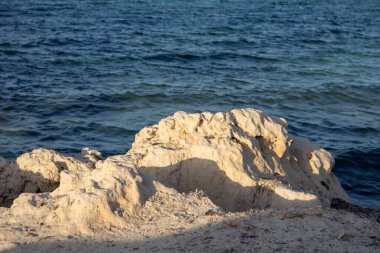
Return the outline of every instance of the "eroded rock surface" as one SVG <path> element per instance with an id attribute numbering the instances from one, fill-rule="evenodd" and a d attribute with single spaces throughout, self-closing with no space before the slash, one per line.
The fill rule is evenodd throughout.
<path id="1" fill-rule="evenodd" d="M 0 207 L 2 206 L 9 207 L 12 203 L 15 198 L 23 191 L 28 190 L 22 175 L 18 169 L 17 171 L 16 164 L 12 163 L 1 157 L 0 158 Z"/>
<path id="2" fill-rule="evenodd" d="M 93 230 L 101 228 L 120 227 L 125 226 L 125 218 L 132 214 L 137 207 L 141 207 L 148 197 L 155 193 L 155 186 L 151 180 L 145 181 L 139 174 L 129 156 L 114 156 L 102 161 L 98 162 L 93 170 L 65 170 L 60 173 L 60 185 L 55 191 L 40 194 L 24 193 L 19 196 L 14 202 L 11 208 L 12 214 L 16 217 L 30 217 L 42 221 L 48 225 L 59 225 L 63 231 L 68 233 L 91 234 Z"/>
<path id="3" fill-rule="evenodd" d="M 140 157 L 136 162 L 142 172 L 161 182 L 182 192 L 189 192 L 201 188 L 217 204 L 227 210 L 233 211 L 246 210 L 252 208 L 308 206 L 314 206 L 321 203 L 327 204 L 332 197 L 348 198 L 336 177 L 331 171 L 335 161 L 329 152 L 312 144 L 306 140 L 289 136 L 286 120 L 270 116 L 258 110 L 250 109 L 242 109 L 224 113 L 214 113 L 188 114 L 184 112 L 178 112 L 173 115 L 162 120 L 156 125 L 144 128 L 136 135 L 136 139 L 128 154 Z"/>
<path id="4" fill-rule="evenodd" d="M 65 156 L 53 151 L 42 149 L 34 150 L 21 156 L 13 163 L 0 158 L 0 202 L 2 206 L 13 206 L 4 214 L 9 222 L 38 222 L 48 227 L 52 227 L 63 234 L 79 234 L 90 235 L 96 231 L 129 227 L 141 214 L 155 213 L 156 218 L 165 213 L 160 205 L 172 206 L 169 210 L 178 213 L 178 217 L 186 217 L 186 211 L 191 209 L 194 214 L 221 207 L 225 211 L 242 211 L 254 208 L 314 207 L 321 204 L 327 204 L 332 197 L 348 198 L 332 171 L 334 160 L 330 153 L 302 139 L 287 135 L 287 122 L 283 119 L 271 117 L 260 111 L 252 109 L 245 109 L 222 113 L 189 114 L 180 112 L 162 120 L 156 125 L 144 128 L 136 135 L 136 139 L 130 151 L 124 155 L 111 156 L 106 159 L 97 151 L 83 148 L 81 159 Z M 204 192 L 204 198 L 190 193 L 199 191 Z M 171 216 L 168 210 L 165 217 Z"/>
<path id="5" fill-rule="evenodd" d="M 59 186 L 60 178 L 60 172 L 64 170 L 87 170 L 90 168 L 90 164 L 84 163 L 70 156 L 64 156 L 54 151 L 40 148 L 24 154 L 17 158 L 16 163 L 9 162 L 2 158 L 0 158 L 0 177 L 1 181 L 0 188 L 0 206 L 9 206 L 18 195 L 23 192 L 33 193 L 50 192 L 54 190 Z"/>

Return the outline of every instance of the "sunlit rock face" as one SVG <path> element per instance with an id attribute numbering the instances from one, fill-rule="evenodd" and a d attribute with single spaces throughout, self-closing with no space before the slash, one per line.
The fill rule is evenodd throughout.
<path id="1" fill-rule="evenodd" d="M 139 170 L 166 185 L 174 188 L 181 192 L 189 192 L 201 188 L 217 204 L 226 210 L 235 211 L 244 210 L 252 208 L 311 206 L 328 203 L 332 197 L 348 198 L 336 177 L 331 171 L 335 161 L 329 152 L 312 144 L 306 140 L 289 136 L 287 129 L 287 123 L 283 118 L 271 117 L 261 111 L 253 109 L 242 109 L 224 113 L 214 113 L 188 114 L 184 112 L 178 112 L 173 115 L 162 120 L 156 125 L 146 127 L 139 132 L 131 149 L 128 153 L 139 157 L 136 163 Z"/>
<path id="2" fill-rule="evenodd" d="M 0 158 L 0 177 L 1 181 L 0 188 L 0 206 L 10 206 L 15 198 L 22 192 L 33 193 L 50 192 L 56 189 L 59 185 L 61 171 L 66 170 L 74 171 L 75 170 L 88 170 L 91 166 L 91 164 L 82 162 L 72 157 L 62 155 L 54 151 L 40 148 L 24 154 L 17 158 L 16 163 L 9 162 L 2 158 Z"/>
<path id="3" fill-rule="evenodd" d="M 38 149 L 20 156 L 14 164 L 0 157 L 0 207 L 9 207 L 9 221 L 37 221 L 49 226 L 57 227 L 60 233 L 68 234 L 73 233 L 90 235 L 96 231 L 118 228 L 124 228 L 129 224 L 128 220 L 142 212 L 164 212 L 157 209 L 149 209 L 149 200 L 160 199 L 163 204 L 166 197 L 171 200 L 166 202 L 177 203 L 178 208 L 183 208 L 204 214 L 208 209 L 221 207 L 225 211 L 242 211 L 254 208 L 272 208 L 305 207 L 327 204 L 333 197 L 348 198 L 332 171 L 334 160 L 330 153 L 305 140 L 288 135 L 286 121 L 253 109 L 242 109 L 224 113 L 213 113 L 190 114 L 179 112 L 162 120 L 156 125 L 144 128 L 136 135 L 136 139 L 130 151 L 126 154 L 104 158 L 100 152 L 86 148 L 82 150 L 81 158 L 65 156 L 50 150 Z M 203 196 L 178 194 L 178 193 L 202 192 Z"/>
<path id="4" fill-rule="evenodd" d="M 98 161 L 92 169 L 88 166 L 78 170 L 77 161 L 67 165 L 66 169 L 61 171 L 59 185 L 53 192 L 33 193 L 22 193 L 15 199 L 11 207 L 11 214 L 16 218 L 32 218 L 40 221 L 47 225 L 54 226 L 60 226 L 62 233 L 92 234 L 92 232 L 101 229 L 109 229 L 113 227 L 126 227 L 126 219 L 134 214 L 135 210 L 143 205 L 146 200 L 156 192 L 156 188 L 159 183 L 154 183 L 150 180 L 144 180 L 137 170 L 131 157 L 124 155 L 120 156 L 112 156 L 103 161 Z"/>

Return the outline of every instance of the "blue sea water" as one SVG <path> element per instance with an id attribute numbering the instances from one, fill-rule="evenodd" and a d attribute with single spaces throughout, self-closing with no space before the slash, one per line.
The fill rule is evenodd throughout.
<path id="1" fill-rule="evenodd" d="M 179 110 L 191 112 L 210 111 L 225 111 L 234 108 L 252 107 L 261 109 L 270 114 L 284 117 L 288 120 L 291 133 L 308 138 L 333 153 L 336 158 L 335 172 L 355 202 L 363 206 L 380 207 L 380 0 L 332 0 L 328 1 L 280 0 L 235 1 L 221 0 L 166 1 L 124 0 L 1 0 L 0 8 L 0 155 L 12 159 L 36 147 L 43 147 L 69 154 L 77 154 L 84 145 L 97 149 L 108 155 L 127 152 L 139 129 Z"/>

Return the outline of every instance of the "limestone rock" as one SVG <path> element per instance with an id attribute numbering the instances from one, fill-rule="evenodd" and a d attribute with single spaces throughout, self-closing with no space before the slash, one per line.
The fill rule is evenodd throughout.
<path id="1" fill-rule="evenodd" d="M 258 110 L 252 109 L 242 109 L 224 113 L 214 113 L 188 114 L 184 112 L 178 112 L 173 115 L 162 120 L 156 125 L 144 128 L 138 133 L 131 149 L 127 154 L 139 157 L 136 162 L 140 171 L 158 181 L 181 192 L 188 192 L 201 189 L 217 204 L 227 210 L 231 211 L 246 210 L 251 208 L 309 206 L 314 206 L 322 203 L 327 204 L 332 197 L 348 198 L 338 181 L 331 171 L 334 161 L 330 153 L 302 139 L 289 136 L 286 120 L 270 116 Z"/>
<path id="2" fill-rule="evenodd" d="M 23 176 L 17 168 L 16 164 L 9 162 L 5 158 L 0 157 L 0 207 L 4 206 L 5 207 L 9 207 L 17 196 L 26 189 L 28 190 L 28 188 L 23 177 Z"/>
<path id="3" fill-rule="evenodd" d="M 20 193 L 25 192 L 29 193 L 50 192 L 54 190 L 58 187 L 60 180 L 60 172 L 64 170 L 74 171 L 75 170 L 88 170 L 91 168 L 90 164 L 82 162 L 72 157 L 62 155 L 54 151 L 39 148 L 41 149 L 36 149 L 29 153 L 26 153 L 17 158 L 16 163 L 8 162 L 4 159 L 0 157 L 0 178 L 1 182 L 0 187 L 0 206 L 10 206 L 15 198 L 17 198 Z"/>
<path id="4" fill-rule="evenodd" d="M 152 181 L 144 181 L 139 174 L 129 156 L 114 156 L 103 161 L 97 162 L 95 170 L 65 170 L 61 172 L 60 185 L 54 192 L 37 194 L 25 193 L 21 194 L 14 202 L 11 208 L 12 215 L 15 217 L 32 217 L 44 222 L 47 225 L 58 225 L 62 227 L 60 232 L 65 233 L 91 234 L 93 230 L 100 229 L 109 229 L 112 227 L 120 227 L 125 226 L 125 218 L 133 214 L 137 207 L 141 207 L 148 197 L 154 194 L 155 188 Z"/>
<path id="5" fill-rule="evenodd" d="M 219 210 L 218 205 L 225 211 L 242 211 L 255 208 L 309 207 L 327 203 L 334 197 L 349 199 L 332 172 L 334 160 L 331 154 L 303 139 L 291 136 L 287 133 L 287 124 L 284 119 L 273 117 L 255 109 L 242 109 L 224 113 L 213 113 L 190 114 L 179 112 L 162 120 L 156 125 L 144 128 L 138 133 L 131 149 L 127 154 L 108 157 L 104 159 L 100 152 L 86 148 L 82 150 L 82 159 L 62 155 L 54 151 L 39 148 L 21 156 L 13 164 L 0 157 L 0 206 L 6 206 L 8 221 L 18 223 L 35 221 L 51 227 L 63 234 L 75 234 L 90 235 L 100 230 L 107 231 L 116 228 L 125 228 L 127 223 L 140 219 L 147 221 L 164 215 L 193 221 L 195 216 L 187 215 L 188 210 L 195 214 L 197 209 L 202 215 L 211 209 Z"/>
<path id="6" fill-rule="evenodd" d="M 96 151 L 98 150 L 91 149 L 87 147 L 86 147 L 81 150 L 81 158 L 85 161 L 91 163 L 96 163 L 96 162 L 101 160 L 105 160 L 105 159 L 101 153 L 102 152 Z"/>
<path id="7" fill-rule="evenodd" d="M 60 172 L 64 170 L 88 170 L 90 166 L 72 157 L 62 155 L 54 151 L 40 148 L 34 150 L 30 153 L 26 153 L 17 158 L 16 163 L 19 169 L 29 174 L 28 179 L 30 183 L 35 185 L 40 192 L 49 192 L 54 190 L 59 185 L 60 177 Z"/>

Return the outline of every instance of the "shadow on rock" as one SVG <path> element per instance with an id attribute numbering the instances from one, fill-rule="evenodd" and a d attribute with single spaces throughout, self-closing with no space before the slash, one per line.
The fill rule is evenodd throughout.
<path id="1" fill-rule="evenodd" d="M 0 207 L 10 207 L 15 199 L 22 193 L 36 193 L 51 192 L 59 187 L 59 182 L 46 178 L 42 174 L 23 170 L 18 167 L 17 164 L 12 164 L 12 167 L 0 167 Z"/>
<path id="2" fill-rule="evenodd" d="M 217 205 L 226 211 L 245 211 L 254 208 L 270 208 L 274 201 L 285 206 L 308 206 L 317 204 L 315 199 L 302 199 L 286 198 L 276 193 L 274 189 L 275 187 L 271 180 L 267 181 L 257 180 L 251 180 L 249 185 L 243 185 L 239 182 L 235 182 L 227 175 L 225 171 L 221 170 L 215 161 L 205 159 L 193 158 L 165 167 L 143 167 L 139 169 L 143 174 L 147 175 L 168 187 L 173 188 L 182 193 L 186 193 L 193 192 L 197 190 L 201 190 Z"/>

